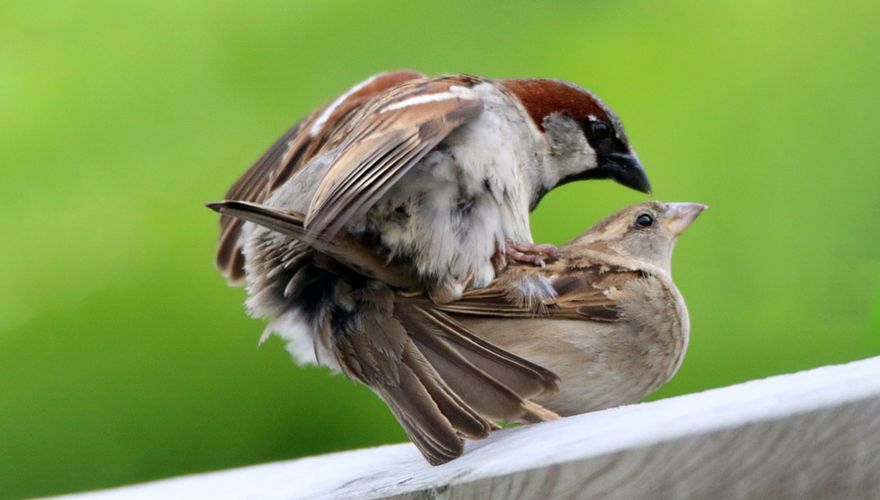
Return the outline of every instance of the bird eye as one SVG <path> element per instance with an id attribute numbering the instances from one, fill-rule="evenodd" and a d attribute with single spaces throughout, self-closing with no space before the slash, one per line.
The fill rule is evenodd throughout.
<path id="1" fill-rule="evenodd" d="M 649 227 L 654 223 L 654 219 L 651 215 L 646 213 L 643 213 L 638 216 L 636 220 L 636 224 L 640 227 L 645 228 Z"/>
<path id="2" fill-rule="evenodd" d="M 588 129 L 591 137 L 598 139 L 606 139 L 610 137 L 612 132 L 611 126 L 606 122 L 598 120 L 594 120 L 589 123 L 589 127 Z"/>

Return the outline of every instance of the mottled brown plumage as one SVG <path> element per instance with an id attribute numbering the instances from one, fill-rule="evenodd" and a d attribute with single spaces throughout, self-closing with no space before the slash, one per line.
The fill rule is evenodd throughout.
<path id="1" fill-rule="evenodd" d="M 380 74 L 348 92 L 335 101 L 319 107 L 284 133 L 226 193 L 225 199 L 260 203 L 264 201 L 296 172 L 323 151 L 331 150 L 339 145 L 344 138 L 353 114 L 373 97 L 404 82 L 425 77 L 421 74 L 410 71 L 393 71 Z M 244 277 L 244 258 L 241 237 L 241 222 L 235 218 L 221 217 L 221 235 L 216 258 L 218 269 L 233 283 L 240 283 Z M 330 123 L 334 126 L 317 126 Z"/>
<path id="2" fill-rule="evenodd" d="M 258 224 L 257 233 L 269 246 L 278 247 L 272 238 L 285 238 L 308 246 L 320 256 L 315 265 L 330 276 L 318 281 L 332 286 L 311 291 L 321 303 L 316 316 L 287 318 L 282 311 L 276 321 L 308 322 L 318 332 L 314 341 L 314 360 L 342 371 L 373 389 L 386 403 L 416 445 L 432 465 L 451 460 L 463 452 L 463 439 L 485 438 L 497 419 L 536 421 L 638 401 L 670 378 L 681 362 L 690 329 L 684 302 L 671 280 L 670 267 L 673 242 L 705 207 L 697 204 L 644 203 L 619 211 L 561 249 L 558 256 L 542 269 L 531 266 L 512 266 L 486 288 L 467 292 L 459 301 L 438 305 L 400 279 L 394 262 L 378 272 L 370 244 L 340 232 L 335 240 L 314 239 L 304 228 L 304 216 L 247 203 L 227 202 L 211 206 L 225 215 Z M 281 263 L 268 259 L 260 271 L 267 274 Z M 291 281 L 312 279 L 303 268 L 296 271 Z M 399 286 L 391 286 L 378 274 L 397 276 Z"/>
<path id="3" fill-rule="evenodd" d="M 454 301 L 466 289 L 487 286 L 509 260 L 540 264 L 542 256 L 554 254 L 552 246 L 532 245 L 528 214 L 546 192 L 570 180 L 611 178 L 629 187 L 648 192 L 649 182 L 612 111 L 586 89 L 550 80 L 496 80 L 463 74 L 429 77 L 405 70 L 374 75 L 318 109 L 285 133 L 227 193 L 227 202 L 212 206 L 222 213 L 217 266 L 232 283 L 247 285 L 249 313 L 270 320 L 263 337 L 276 332 L 298 360 L 328 365 L 373 388 L 386 402 L 430 462 L 438 464 L 460 453 L 463 437 L 482 437 L 495 419 L 541 420 L 556 417 L 530 399 L 554 391 L 558 380 L 551 372 L 476 337 L 443 311 L 396 301 L 401 292 L 426 293 L 436 304 Z"/>
<path id="4" fill-rule="evenodd" d="M 560 377 L 559 392 L 535 396 L 534 401 L 563 416 L 636 402 L 671 378 L 681 364 L 689 335 L 689 319 L 684 301 L 671 279 L 671 258 L 674 242 L 706 206 L 691 203 L 671 204 L 652 202 L 635 205 L 608 217 L 582 236 L 560 248 L 560 257 L 542 269 L 522 265 L 510 268 L 487 288 L 465 293 L 460 301 L 439 305 L 420 299 L 427 307 L 448 313 L 472 333 L 495 345 L 551 370 Z"/>
<path id="5" fill-rule="evenodd" d="M 258 203 L 276 209 L 292 210 L 305 214 L 305 227 L 313 238 L 331 239 L 341 230 L 367 238 L 386 257 L 409 262 L 411 271 L 439 302 L 456 299 L 468 285 L 485 286 L 508 259 L 539 263 L 553 248 L 532 245 L 527 215 L 545 193 L 562 183 L 577 179 L 612 178 L 629 187 L 649 191 L 649 183 L 614 113 L 591 93 L 575 85 L 553 80 L 497 80 L 462 74 L 430 77 L 409 71 L 393 71 L 372 76 L 310 114 L 281 137 L 228 191 L 226 200 Z M 233 284 L 242 284 L 246 275 L 246 247 L 251 236 L 235 219 L 221 217 L 221 236 L 216 259 L 217 267 Z"/>

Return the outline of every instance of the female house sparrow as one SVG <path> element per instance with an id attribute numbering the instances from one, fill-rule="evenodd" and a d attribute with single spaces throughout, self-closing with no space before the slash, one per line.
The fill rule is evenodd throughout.
<path id="1" fill-rule="evenodd" d="M 680 366 L 688 342 L 689 320 L 685 302 L 671 278 L 671 256 L 675 240 L 707 206 L 695 203 L 667 203 L 651 202 L 631 206 L 608 217 L 579 238 L 561 247 L 559 258 L 542 270 L 520 266 L 509 269 L 487 288 L 468 292 L 457 302 L 438 306 L 423 300 L 421 308 L 451 315 L 450 319 L 490 343 L 553 371 L 560 379 L 558 393 L 537 395 L 533 401 L 563 416 L 576 414 L 638 402 L 670 379 Z M 546 296 L 541 300 L 523 301 L 522 297 L 534 297 L 537 289 Z"/>
<path id="2" fill-rule="evenodd" d="M 547 79 L 493 80 L 464 74 L 431 78 L 410 71 L 393 71 L 371 77 L 314 112 L 283 135 L 229 191 L 225 199 L 260 203 L 269 207 L 306 213 L 306 229 L 312 238 L 330 240 L 341 230 L 373 243 L 385 259 L 411 263 L 407 272 L 428 289 L 435 302 L 455 301 L 468 286 L 478 288 L 488 284 L 509 259 L 541 264 L 543 255 L 553 255 L 555 247 L 532 244 L 528 215 L 545 193 L 563 183 L 579 179 L 610 178 L 630 187 L 649 193 L 649 183 L 616 115 L 590 92 L 570 83 Z M 246 250 L 252 235 L 237 219 L 222 217 L 217 265 L 232 282 L 241 282 L 247 273 Z M 302 247 L 285 247 L 289 258 L 312 258 Z M 259 288 L 264 277 L 250 277 L 249 286 Z M 255 312 L 272 308 L 252 301 Z M 301 305 L 290 304 L 308 315 Z M 288 283 L 276 284 L 282 291 Z"/>
<path id="3" fill-rule="evenodd" d="M 436 304 L 422 293 L 396 290 L 386 282 L 356 271 L 375 249 L 354 237 L 332 242 L 310 238 L 301 215 L 245 202 L 224 202 L 210 206 L 226 215 L 251 222 L 267 247 L 294 238 L 319 250 L 319 266 L 337 279 L 321 281 L 311 299 L 321 302 L 321 314 L 315 318 L 317 337 L 293 339 L 288 348 L 295 356 L 328 365 L 371 387 L 387 404 L 429 463 L 441 464 L 462 454 L 463 438 L 482 439 L 494 426 L 492 419 L 542 420 L 634 402 L 666 382 L 679 367 L 687 341 L 689 326 L 686 307 L 670 276 L 671 254 L 675 240 L 706 206 L 692 203 L 645 203 L 632 206 L 603 220 L 579 238 L 560 248 L 559 256 L 542 269 L 531 266 L 512 266 L 484 289 L 468 291 L 456 303 Z M 309 283 L 311 272 L 300 266 L 292 279 Z M 268 273 L 280 264 L 271 260 L 258 263 Z M 396 263 L 391 263 L 389 273 L 394 276 Z"/>

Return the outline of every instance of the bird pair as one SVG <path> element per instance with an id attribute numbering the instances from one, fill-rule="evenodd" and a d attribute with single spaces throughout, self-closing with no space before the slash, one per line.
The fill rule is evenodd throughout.
<path id="1" fill-rule="evenodd" d="M 427 460 L 437 465 L 461 455 L 465 438 L 485 438 L 499 420 L 538 421 L 637 401 L 669 379 L 680 365 L 689 332 L 687 309 L 669 274 L 674 241 L 705 207 L 694 203 L 642 203 L 615 213 L 575 240 L 559 248 L 533 244 L 527 216 L 547 191 L 572 180 L 607 178 L 648 193 L 650 186 L 615 114 L 595 96 L 574 84 L 552 80 L 492 80 L 463 74 L 433 78 L 399 70 L 371 77 L 311 114 L 283 135 L 231 189 L 224 202 L 208 205 L 222 214 L 217 265 L 231 282 L 247 282 L 249 312 L 270 321 L 263 338 L 274 332 L 284 338 L 296 360 L 329 366 L 370 387 L 384 401 Z"/>

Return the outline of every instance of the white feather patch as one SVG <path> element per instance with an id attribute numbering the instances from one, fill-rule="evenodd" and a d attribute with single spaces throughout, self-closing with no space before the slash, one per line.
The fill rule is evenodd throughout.
<path id="1" fill-rule="evenodd" d="M 299 313 L 288 313 L 279 318 L 272 323 L 272 328 L 286 343 L 286 349 L 298 363 L 305 364 L 318 364 L 315 354 L 313 333 Z"/>
<path id="2" fill-rule="evenodd" d="M 385 73 L 380 73 L 369 78 L 357 84 L 335 99 L 321 114 L 313 124 L 310 130 L 310 135 L 313 137 L 318 134 L 321 129 L 335 110 L 349 97 L 374 81 L 375 79 L 384 74 Z"/>
<path id="3" fill-rule="evenodd" d="M 426 103 L 451 99 L 458 97 L 454 92 L 443 92 L 442 93 L 418 95 L 389 105 L 381 110 L 382 113 L 407 107 Z"/>
<path id="4" fill-rule="evenodd" d="M 517 287 L 510 291 L 510 299 L 520 302 L 522 304 L 530 307 L 545 303 L 556 296 L 556 292 L 549 280 L 545 276 L 537 274 L 525 277 L 517 283 Z"/>

